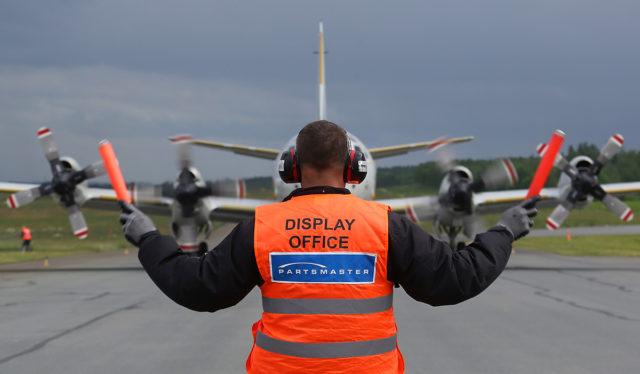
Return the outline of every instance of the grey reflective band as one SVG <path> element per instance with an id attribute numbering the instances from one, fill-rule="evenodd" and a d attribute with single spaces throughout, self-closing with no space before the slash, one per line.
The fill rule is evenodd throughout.
<path id="1" fill-rule="evenodd" d="M 395 334 L 389 337 L 380 339 L 363 341 L 327 343 L 301 343 L 282 340 L 267 336 L 258 329 L 255 345 L 267 351 L 278 354 L 297 357 L 308 358 L 340 358 L 355 357 L 375 355 L 391 352 L 396 349 L 397 335 Z"/>
<path id="2" fill-rule="evenodd" d="M 285 314 L 366 314 L 382 312 L 391 309 L 393 302 L 393 293 L 381 297 L 361 299 L 290 299 L 262 297 L 263 310 L 268 313 Z"/>

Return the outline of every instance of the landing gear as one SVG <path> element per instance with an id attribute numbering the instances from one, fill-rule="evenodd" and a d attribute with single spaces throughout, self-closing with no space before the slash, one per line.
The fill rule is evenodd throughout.
<path id="1" fill-rule="evenodd" d="M 452 250 L 456 250 L 460 248 L 460 244 L 464 247 L 464 243 L 459 243 L 458 242 L 456 246 L 456 239 L 458 235 L 462 232 L 463 227 L 459 226 L 456 226 L 441 224 L 437 219 L 434 223 L 434 229 L 438 237 L 444 240 L 448 240 L 449 245 Z"/>

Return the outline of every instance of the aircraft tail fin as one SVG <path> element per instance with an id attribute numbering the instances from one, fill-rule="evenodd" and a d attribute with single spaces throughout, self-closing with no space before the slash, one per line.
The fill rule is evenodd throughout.
<path id="1" fill-rule="evenodd" d="M 325 52 L 324 47 L 323 24 L 321 21 L 319 24 L 319 47 L 318 51 L 319 61 L 318 89 L 318 100 L 319 120 L 326 120 L 326 100 L 325 77 L 325 73 L 324 58 Z"/>

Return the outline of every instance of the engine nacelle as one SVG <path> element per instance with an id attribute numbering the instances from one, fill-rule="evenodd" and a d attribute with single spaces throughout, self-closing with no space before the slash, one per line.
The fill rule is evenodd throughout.
<path id="1" fill-rule="evenodd" d="M 85 180 L 75 186 L 74 193 L 74 199 L 77 205 L 82 206 L 88 199 L 88 192 L 87 194 L 88 186 L 87 181 Z M 74 159 L 68 156 L 60 157 L 60 161 L 63 168 L 63 173 L 71 173 L 82 170 L 78 162 Z M 60 203 L 60 197 L 55 193 L 51 194 L 55 200 Z"/>
<path id="2" fill-rule="evenodd" d="M 456 174 L 460 178 L 468 180 L 469 182 L 473 182 L 473 175 L 471 171 L 466 167 L 459 165 L 452 168 L 451 172 Z M 449 175 L 448 173 L 443 179 L 440 186 L 439 190 L 439 194 L 447 193 L 451 185 Z"/>
<path id="3" fill-rule="evenodd" d="M 200 172 L 194 167 L 191 167 L 187 168 L 188 172 L 193 176 L 193 180 L 196 186 L 199 187 L 203 187 L 207 186 Z M 174 188 L 178 188 L 177 187 L 179 183 L 180 176 L 182 172 L 179 172 L 174 183 Z"/>
<path id="4" fill-rule="evenodd" d="M 562 173 L 559 179 L 558 184 L 559 194 L 559 201 L 565 201 L 568 195 L 571 190 L 571 179 L 566 173 Z M 593 160 L 589 157 L 584 155 L 580 155 L 573 158 L 570 162 L 570 164 L 580 171 L 584 171 L 589 169 L 594 164 Z M 589 195 L 584 198 L 576 201 L 574 207 L 580 209 L 581 209 L 589 205 L 593 200 L 593 196 Z"/>

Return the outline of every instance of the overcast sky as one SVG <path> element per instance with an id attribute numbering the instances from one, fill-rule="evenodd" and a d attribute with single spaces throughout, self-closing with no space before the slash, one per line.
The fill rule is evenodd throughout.
<path id="1" fill-rule="evenodd" d="M 624 135 L 626 149 L 640 149 L 640 21 L 640 2 L 634 0 L 450 1 L 246 1 L 37 0 L 0 2 L 0 181 L 43 181 L 51 176 L 35 133 L 40 126 L 50 126 L 62 155 L 74 156 L 83 166 L 99 159 L 98 142 L 107 137 L 113 144 L 126 180 L 160 181 L 173 179 L 177 172 L 176 150 L 166 137 L 187 133 L 199 138 L 278 149 L 305 124 L 317 118 L 317 22 L 324 21 L 325 33 L 328 118 L 355 134 L 370 148 L 428 140 L 443 136 L 476 136 L 474 142 L 455 146 L 458 157 L 479 158 L 531 155 L 539 142 L 548 140 L 554 128 L 567 132 L 566 144 L 589 142 L 602 145 L 614 131 Z M 207 179 L 271 175 L 271 162 L 207 149 L 197 149 L 194 162 Z M 425 151 L 378 162 L 383 166 L 413 164 L 432 159 Z"/>

